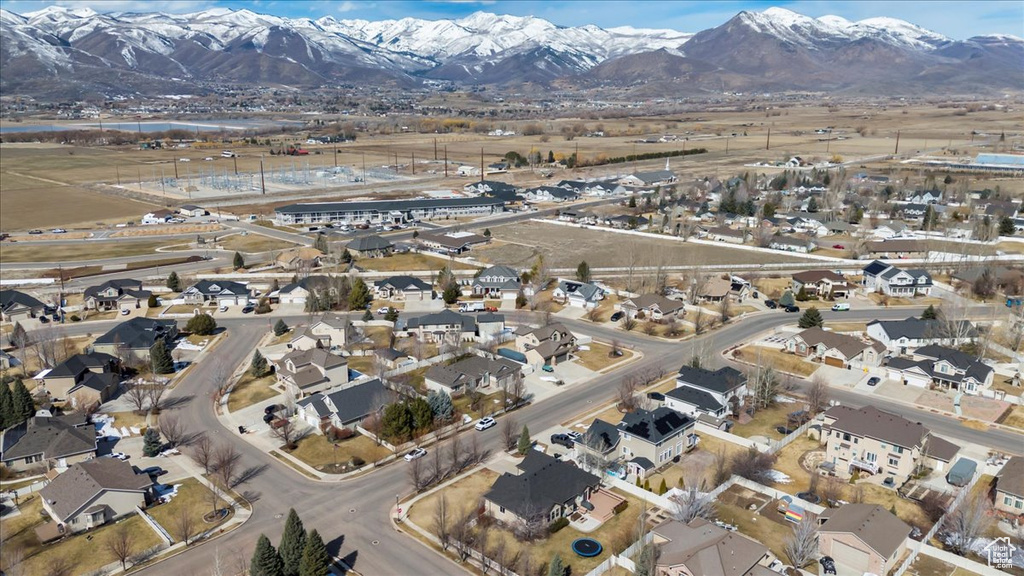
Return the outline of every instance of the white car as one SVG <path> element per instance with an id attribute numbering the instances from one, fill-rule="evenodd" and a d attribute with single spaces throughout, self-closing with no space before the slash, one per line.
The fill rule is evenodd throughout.
<path id="1" fill-rule="evenodd" d="M 416 448 L 405 455 L 404 459 L 409 462 L 424 457 L 428 452 L 423 448 Z"/>
<path id="2" fill-rule="evenodd" d="M 481 419 L 475 424 L 475 429 L 479 431 L 485 430 L 496 425 L 496 420 L 492 417 L 488 416 Z"/>
<path id="3" fill-rule="evenodd" d="M 129 456 L 124 453 L 120 452 L 113 452 L 107 456 L 118 459 L 124 461 L 128 460 Z"/>
<path id="4" fill-rule="evenodd" d="M 228 307 L 227 305 L 223 305 L 219 307 L 219 312 L 226 312 L 228 311 Z"/>
<path id="5" fill-rule="evenodd" d="M 128 315 L 130 314 L 130 310 L 128 309 L 121 309 L 120 314 L 123 315 Z"/>
<path id="6" fill-rule="evenodd" d="M 388 313 L 390 308 L 385 306 L 386 307 L 381 307 L 377 310 L 377 314 L 384 315 Z"/>
<path id="7" fill-rule="evenodd" d="M 67 232 L 65 229 L 61 228 L 56 228 L 52 230 L 51 229 L 51 233 L 56 234 L 62 234 Z"/>

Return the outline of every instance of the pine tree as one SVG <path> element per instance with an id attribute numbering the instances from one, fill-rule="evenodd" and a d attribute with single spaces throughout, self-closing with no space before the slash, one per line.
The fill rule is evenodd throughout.
<path id="1" fill-rule="evenodd" d="M 430 428 L 434 419 L 434 414 L 429 404 L 425 399 L 418 397 L 409 402 L 409 409 L 413 417 L 414 429 L 422 431 Z"/>
<path id="2" fill-rule="evenodd" d="M 517 450 L 520 455 L 526 455 L 532 446 L 532 442 L 529 434 L 528 427 L 524 425 L 517 443 Z"/>
<path id="3" fill-rule="evenodd" d="M 289 329 L 287 325 L 283 319 L 279 319 L 274 325 L 273 329 L 275 336 L 280 336 L 286 333 Z"/>
<path id="4" fill-rule="evenodd" d="M 452 417 L 454 409 L 451 397 L 447 393 L 431 390 L 428 394 L 426 399 L 436 420 L 443 422 L 447 421 Z"/>
<path id="5" fill-rule="evenodd" d="M 290 509 L 278 550 L 282 561 L 284 576 L 298 576 L 303 555 L 306 544 L 306 533 L 301 520 L 294 509 Z"/>
<path id="6" fill-rule="evenodd" d="M 362 278 L 356 278 L 353 283 L 349 297 L 349 308 L 352 310 L 360 310 L 365 308 L 372 300 L 372 296 L 369 291 L 368 287 Z"/>
<path id="7" fill-rule="evenodd" d="M 331 558 L 321 537 L 316 530 L 312 530 L 307 537 L 300 564 L 298 576 L 326 576 L 329 571 L 329 567 L 331 563 Z M 258 576 L 254 574 L 251 576 Z"/>
<path id="8" fill-rule="evenodd" d="M 155 427 L 149 426 L 143 436 L 143 452 L 145 457 L 155 457 L 161 452 L 162 444 L 159 432 Z"/>
<path id="9" fill-rule="evenodd" d="M 166 287 L 171 290 L 175 292 L 180 292 L 182 288 L 181 282 L 176 272 L 172 271 L 168 277 L 166 283 Z"/>
<path id="10" fill-rule="evenodd" d="M 461 295 L 461 291 L 456 283 L 452 282 L 445 286 L 442 295 L 443 300 L 448 306 L 456 303 Z"/>
<path id="11" fill-rule="evenodd" d="M 824 321 L 820 313 L 817 308 L 812 306 L 804 312 L 798 322 L 798 326 L 803 329 L 814 327 L 823 327 Z"/>
<path id="12" fill-rule="evenodd" d="M 786 307 L 791 306 L 795 304 L 795 299 L 793 294 L 791 290 L 786 290 L 782 295 L 779 301 L 780 306 Z"/>
<path id="13" fill-rule="evenodd" d="M 921 319 L 926 320 L 934 320 L 938 318 L 938 314 L 936 309 L 935 309 L 934 305 L 929 305 L 927 309 L 921 314 Z"/>
<path id="14" fill-rule="evenodd" d="M 586 261 L 581 261 L 578 266 L 576 272 L 576 277 L 579 282 L 589 283 L 591 279 L 591 271 L 589 266 Z"/>
<path id="15" fill-rule="evenodd" d="M 159 306 L 159 302 L 157 296 L 151 293 L 147 301 L 147 308 L 155 308 Z"/>
<path id="16" fill-rule="evenodd" d="M 283 576 L 283 566 L 281 558 L 265 535 L 261 534 L 257 542 L 250 564 L 249 572 L 250 576 Z"/>
<path id="17" fill-rule="evenodd" d="M 562 560 L 560 556 L 556 553 L 552 558 L 549 564 L 548 571 L 548 576 L 565 576 L 566 569 Z"/>
<path id="18" fill-rule="evenodd" d="M 233 259 L 233 267 L 237 270 L 245 267 L 245 261 L 243 256 L 239 252 L 235 252 Z"/>
<path id="19" fill-rule="evenodd" d="M 0 430 L 5 429 L 14 422 L 15 418 L 13 412 L 13 400 L 10 388 L 7 383 L 0 383 Z"/>
<path id="20" fill-rule="evenodd" d="M 174 362 L 163 338 L 158 338 L 150 349 L 150 360 L 153 373 L 158 374 L 169 374 L 174 372 Z"/>
<path id="21" fill-rule="evenodd" d="M 999 235 L 1004 236 L 1012 236 L 1015 231 L 1015 226 L 1013 220 L 1009 217 L 1005 216 L 1000 219 L 998 230 Z"/>
<path id="22" fill-rule="evenodd" d="M 213 333 L 217 326 L 216 322 L 210 314 L 203 313 L 196 315 L 189 319 L 186 325 L 186 330 L 192 334 L 205 336 Z"/>
<path id="23" fill-rule="evenodd" d="M 389 307 L 385 315 L 384 316 L 384 320 L 391 322 L 397 322 L 399 315 L 399 311 L 393 307 Z"/>
<path id="24" fill-rule="evenodd" d="M 483 235 L 485 237 L 490 238 L 492 234 L 489 228 L 485 228 Z"/>
<path id="25" fill-rule="evenodd" d="M 21 379 L 16 379 L 12 391 L 12 404 L 13 408 L 12 413 L 14 421 L 8 422 L 8 426 L 19 424 L 31 417 L 35 414 L 35 406 L 31 394 L 25 386 Z"/>
<path id="26" fill-rule="evenodd" d="M 666 478 L 662 478 L 661 483 L 658 490 L 658 494 L 660 495 L 664 495 L 668 490 L 667 483 L 665 479 Z"/>
<path id="27" fill-rule="evenodd" d="M 266 358 L 262 355 L 258 349 L 254 353 L 251 361 L 250 370 L 251 375 L 256 378 L 260 378 L 266 375 L 269 371 L 269 366 Z"/>

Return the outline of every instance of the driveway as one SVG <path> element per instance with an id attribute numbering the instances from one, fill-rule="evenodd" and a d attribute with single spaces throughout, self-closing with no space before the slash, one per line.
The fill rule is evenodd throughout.
<path id="1" fill-rule="evenodd" d="M 582 318 L 587 314 L 587 310 L 580 307 L 567 306 L 552 315 L 559 318 L 578 319 Z"/>
<path id="2" fill-rule="evenodd" d="M 848 388 L 853 388 L 862 380 L 866 381 L 867 375 L 862 369 L 846 369 L 822 364 L 815 373 L 816 377 L 819 373 L 830 386 L 842 386 Z"/>

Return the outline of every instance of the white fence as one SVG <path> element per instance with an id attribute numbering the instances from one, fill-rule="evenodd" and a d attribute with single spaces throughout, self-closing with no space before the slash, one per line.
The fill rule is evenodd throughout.
<path id="1" fill-rule="evenodd" d="M 644 546 L 650 543 L 653 539 L 653 534 L 648 531 L 643 538 L 635 542 L 621 553 L 617 555 L 612 555 L 589 572 L 586 576 L 600 576 L 617 566 L 622 567 L 630 572 L 636 572 L 636 563 L 632 558 L 638 554 Z"/>
<path id="2" fill-rule="evenodd" d="M 905 560 L 896 570 L 892 572 L 892 576 L 902 576 L 911 566 L 917 556 L 938 531 L 946 521 L 950 514 L 954 513 L 957 508 L 968 495 L 973 487 L 982 476 L 981 472 L 976 472 L 969 483 L 960 489 L 960 491 L 946 510 L 945 514 L 936 522 L 924 537 L 920 541 L 912 540 L 908 547 L 909 554 Z"/>

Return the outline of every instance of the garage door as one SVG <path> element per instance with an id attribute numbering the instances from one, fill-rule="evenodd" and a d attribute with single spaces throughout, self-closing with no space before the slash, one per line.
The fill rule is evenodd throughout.
<path id="1" fill-rule="evenodd" d="M 842 368 L 846 366 L 842 359 L 834 357 L 825 356 L 824 361 L 826 365 L 838 367 Z"/>
<path id="2" fill-rule="evenodd" d="M 836 563 L 837 572 L 837 576 L 861 576 L 868 571 L 869 565 L 869 555 L 865 552 L 838 541 L 833 540 L 832 556 Z"/>

